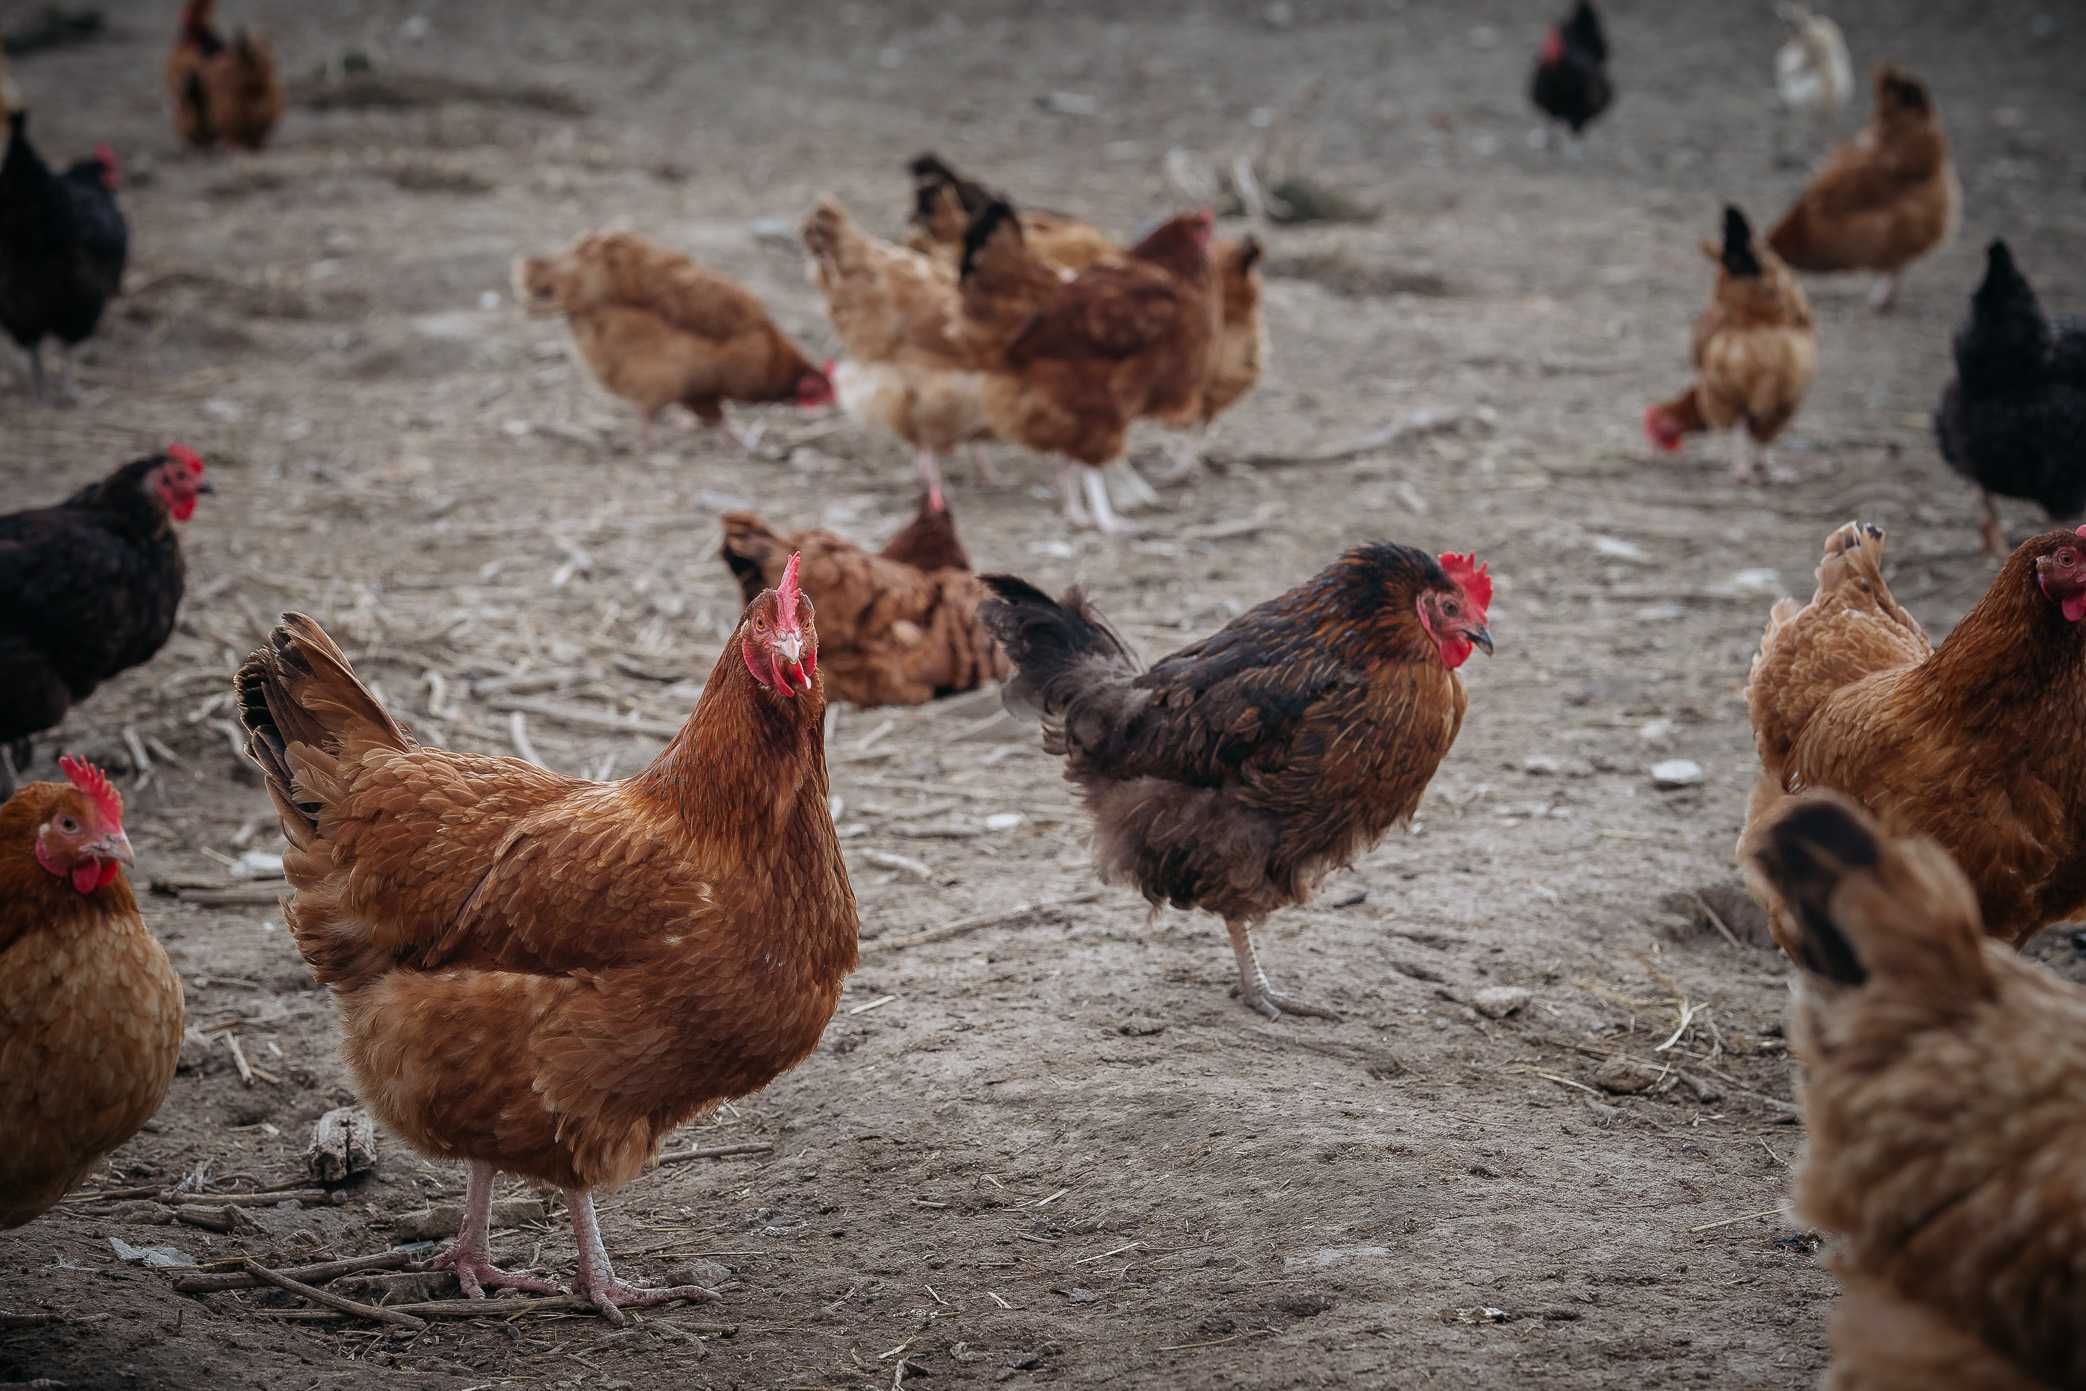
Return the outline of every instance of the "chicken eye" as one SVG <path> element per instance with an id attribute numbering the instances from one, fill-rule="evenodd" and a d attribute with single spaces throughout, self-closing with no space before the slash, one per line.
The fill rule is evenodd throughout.
<path id="1" fill-rule="evenodd" d="M 2078 559 L 2077 552 L 2069 547 L 2059 551 L 2056 558 L 2059 564 L 2068 568 L 2076 564 Z"/>
<path id="2" fill-rule="evenodd" d="M 61 816 L 57 822 L 58 829 L 63 833 L 68 835 L 77 834 L 80 829 L 79 823 L 72 816 Z"/>

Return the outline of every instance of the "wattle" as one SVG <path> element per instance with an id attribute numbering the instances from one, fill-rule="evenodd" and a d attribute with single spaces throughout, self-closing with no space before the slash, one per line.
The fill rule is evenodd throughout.
<path id="1" fill-rule="evenodd" d="M 89 858 L 75 863 L 70 870 L 71 884 L 78 893 L 85 895 L 95 892 L 104 881 L 102 877 L 102 862 Z"/>
<path id="2" fill-rule="evenodd" d="M 2065 598 L 2061 602 L 2061 611 L 2066 621 L 2075 623 L 2086 617 L 2086 591 Z"/>

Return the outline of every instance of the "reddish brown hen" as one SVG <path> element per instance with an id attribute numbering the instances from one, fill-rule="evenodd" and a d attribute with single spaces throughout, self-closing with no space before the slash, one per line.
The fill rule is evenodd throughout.
<path id="1" fill-rule="evenodd" d="M 185 1026 L 182 985 L 161 946 L 144 925 L 123 868 L 134 856 L 122 823 L 122 798 L 99 769 L 67 755 L 60 763 L 69 783 L 31 783 L 0 806 L 0 1136 L 0 1229 L 22 1225 L 49 1209 L 158 1110 L 173 1077 Z"/>
<path id="2" fill-rule="evenodd" d="M 266 40 L 240 28 L 228 42 L 211 25 L 216 0 L 189 0 L 183 10 L 175 43 L 167 61 L 166 74 L 176 133 L 185 143 L 205 148 L 221 144 L 257 151 L 266 143 L 283 112 L 284 98 L 272 52 Z"/>
<path id="3" fill-rule="evenodd" d="M 497 1171 L 565 1190 L 579 1248 L 578 1290 L 604 1312 L 708 1292 L 640 1289 L 616 1278 L 600 1234 L 591 1195 L 634 1179 L 674 1128 L 724 1101 L 753 1092 L 810 1055 L 858 958 L 856 908 L 829 813 L 816 628 L 794 564 L 747 608 L 686 724 L 646 770 L 623 782 L 586 782 L 519 761 L 421 747 L 383 710 L 316 622 L 292 614 L 237 675 L 240 714 L 287 836 L 288 922 L 301 955 L 337 997 L 348 1063 L 363 1097 L 386 1126 L 422 1153 L 468 1165 L 467 1222 L 445 1262 L 474 1297 L 486 1286 L 549 1287 L 490 1265 L 486 1221 Z"/>
<path id="4" fill-rule="evenodd" d="M 828 621 L 822 637 L 823 678 L 833 696 L 861 707 L 918 703 L 971 690 L 1007 675 L 1007 659 L 978 617 L 989 592 L 970 569 L 946 508 L 932 491 L 923 496 L 920 514 L 875 555 L 829 532 L 814 530 L 783 537 L 748 512 L 724 515 L 722 557 L 747 593 L 754 594 L 775 581 L 794 555 L 802 555 L 803 583 L 825 598 Z"/>
<path id="5" fill-rule="evenodd" d="M 1096 824 L 1096 858 L 1105 881 L 1133 883 L 1153 905 L 1206 909 L 1225 921 L 1235 953 L 1243 1002 L 1273 1020 L 1286 1011 L 1332 1017 L 1331 1012 L 1275 991 L 1257 962 L 1250 932 L 1277 909 L 1308 900 L 1316 881 L 1374 845 L 1391 826 L 1410 817 L 1461 726 L 1467 700 L 1457 670 L 1474 648 L 1493 649 L 1486 618 L 1493 583 L 1473 558 L 1378 542 L 1356 547 L 1313 580 L 1248 612 L 1217 633 L 1146 668 L 1075 588 L 1059 602 L 1011 575 L 985 577 L 997 596 L 984 613 L 1018 671 L 1006 690 L 1010 710 L 1041 716 L 1046 750 L 1061 757 Z"/>

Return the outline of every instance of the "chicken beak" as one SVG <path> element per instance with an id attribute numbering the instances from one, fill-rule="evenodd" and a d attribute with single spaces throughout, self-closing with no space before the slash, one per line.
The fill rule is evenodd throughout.
<path id="1" fill-rule="evenodd" d="M 773 643 L 775 653 L 786 664 L 789 678 L 802 689 L 809 690 L 812 683 L 802 661 L 805 649 L 805 640 L 800 630 L 778 634 Z"/>
<path id="2" fill-rule="evenodd" d="M 134 865 L 134 852 L 126 833 L 120 828 L 82 847 L 82 854 L 101 860 L 113 860 L 128 865 Z"/>
<path id="3" fill-rule="evenodd" d="M 213 495 L 216 491 L 213 483 L 206 479 L 197 481 L 195 485 L 195 490 L 198 494 Z"/>
<path id="4" fill-rule="evenodd" d="M 1488 628 L 1481 626 L 1477 628 L 1464 630 L 1463 635 L 1476 646 L 1480 648 L 1489 656 L 1493 655 L 1494 647 L 1493 641 Z"/>

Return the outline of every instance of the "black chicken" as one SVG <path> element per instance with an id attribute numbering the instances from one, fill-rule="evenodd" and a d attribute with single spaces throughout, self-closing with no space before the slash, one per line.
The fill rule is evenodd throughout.
<path id="1" fill-rule="evenodd" d="M 200 494 L 211 492 L 200 456 L 175 443 L 163 453 L 136 460 L 52 507 L 0 515 L 0 801 L 12 791 L 14 755 L 26 756 L 27 737 L 55 725 L 105 679 L 151 659 L 170 636 L 184 591 L 185 565 L 173 525 L 191 518 Z"/>
<path id="2" fill-rule="evenodd" d="M 1970 314 L 1953 339 L 1957 373 L 1944 390 L 1932 421 L 1939 449 L 1953 470 L 1980 487 L 1985 516 L 1982 532 L 1985 548 L 2002 560 L 2008 552 L 1992 495 L 2035 500 L 2052 519 L 2074 517 L 2086 508 L 2086 322 L 2047 318 L 2003 239 L 1989 244 L 1986 274 L 1972 298 Z"/>
<path id="3" fill-rule="evenodd" d="M 120 173 L 115 154 L 105 145 L 61 174 L 54 173 L 30 143 L 26 133 L 26 118 L 0 73 L 0 96 L 6 96 L 8 137 L 4 158 L 0 158 L 0 327 L 29 354 L 32 391 L 39 400 L 48 397 L 40 349 L 45 338 L 55 338 L 66 353 L 94 333 L 106 305 L 120 287 L 128 249 L 128 228 L 114 196 Z M 72 365 L 66 356 L 64 377 L 69 391 Z"/>
<path id="4" fill-rule="evenodd" d="M 1566 22 L 1548 30 L 1531 85 L 1531 97 L 1536 106 L 1556 121 L 1567 124 L 1575 138 L 1611 105 L 1614 93 L 1606 68 L 1608 49 L 1600 20 L 1589 0 L 1581 0 Z"/>

